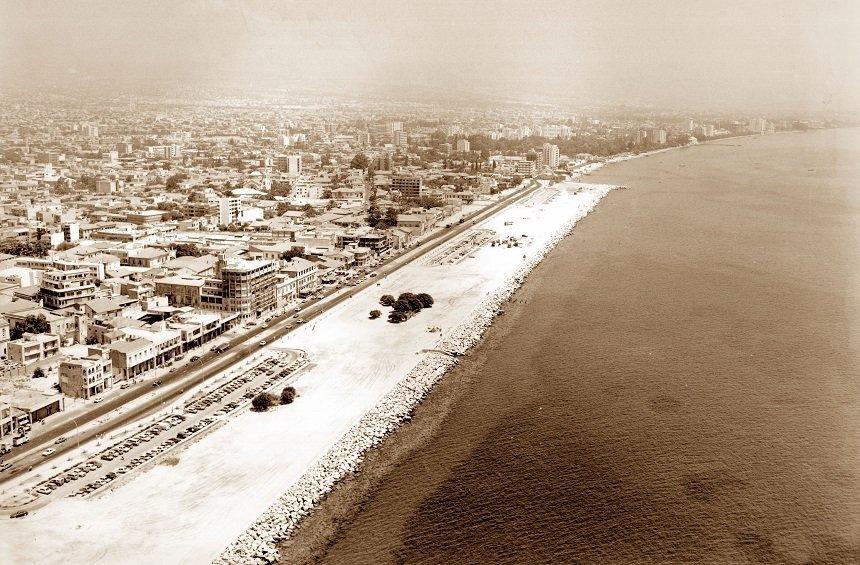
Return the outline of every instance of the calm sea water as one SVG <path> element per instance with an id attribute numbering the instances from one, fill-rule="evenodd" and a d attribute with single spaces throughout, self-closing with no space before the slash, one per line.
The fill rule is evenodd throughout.
<path id="1" fill-rule="evenodd" d="M 436 424 L 431 439 L 408 455 L 376 488 L 326 552 L 327 563 L 857 563 L 860 525 L 860 386 L 858 251 L 860 240 L 860 130 L 842 130 L 750 138 L 674 151 L 609 167 L 587 180 L 628 184 L 633 190 L 613 192 L 536 270 L 486 340 L 451 376 L 454 402 Z"/>

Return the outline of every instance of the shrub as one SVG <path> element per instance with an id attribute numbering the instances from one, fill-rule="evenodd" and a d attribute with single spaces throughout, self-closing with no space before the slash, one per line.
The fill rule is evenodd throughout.
<path id="1" fill-rule="evenodd" d="M 423 307 L 422 302 L 418 298 L 413 296 L 413 297 L 406 299 L 410 306 L 411 311 L 416 313 L 420 311 Z"/>
<path id="2" fill-rule="evenodd" d="M 398 299 L 393 305 L 394 311 L 399 312 L 411 312 L 412 308 L 408 300 Z"/>
<path id="3" fill-rule="evenodd" d="M 383 306 L 391 306 L 395 303 L 395 299 L 392 295 L 386 294 L 387 295 L 383 295 L 380 299 L 380 304 Z"/>
<path id="4" fill-rule="evenodd" d="M 267 411 L 269 407 L 275 406 L 278 402 L 278 398 L 271 394 L 263 392 L 254 397 L 252 401 L 252 406 L 255 411 L 262 412 Z"/>
<path id="5" fill-rule="evenodd" d="M 45 378 L 46 376 L 45 372 L 44 371 L 40 366 L 38 369 L 37 367 L 33 373 L 32 378 Z"/>
<path id="6" fill-rule="evenodd" d="M 421 303 L 424 308 L 430 308 L 434 304 L 434 300 L 429 294 L 425 293 L 420 293 L 415 296 Z"/>
<path id="7" fill-rule="evenodd" d="M 381 315 L 381 311 L 375 309 L 370 311 L 369 315 L 370 319 L 375 319 L 380 317 Z"/>
<path id="8" fill-rule="evenodd" d="M 296 392 L 295 388 L 291 386 L 286 386 L 282 391 L 280 397 L 280 404 L 288 404 L 292 403 L 296 396 Z"/>
<path id="9" fill-rule="evenodd" d="M 414 298 L 415 296 L 413 293 L 409 292 L 404 292 L 399 295 L 398 300 L 407 300 L 411 298 Z"/>
<path id="10" fill-rule="evenodd" d="M 408 315 L 404 312 L 397 311 L 395 310 L 390 313 L 388 317 L 388 321 L 392 323 L 399 323 L 404 322 L 408 319 Z"/>

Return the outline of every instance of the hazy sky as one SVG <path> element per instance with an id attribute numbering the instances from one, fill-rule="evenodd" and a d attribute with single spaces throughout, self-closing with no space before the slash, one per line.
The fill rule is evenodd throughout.
<path id="1" fill-rule="evenodd" d="M 57 83 L 77 77 L 109 77 L 118 88 L 161 83 L 185 85 L 228 83 L 321 87 L 349 92 L 476 93 L 521 99 L 563 97 L 586 103 L 629 102 L 702 108 L 792 106 L 856 108 L 860 93 L 860 1 L 773 2 L 760 0 L 598 1 L 453 2 L 324 0 L 295 2 L 190 0 L 26 1 L 0 0 L 0 80 L 11 85 Z"/>

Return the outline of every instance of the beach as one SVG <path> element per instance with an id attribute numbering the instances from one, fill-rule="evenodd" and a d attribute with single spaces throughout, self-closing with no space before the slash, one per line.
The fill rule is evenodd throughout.
<path id="1" fill-rule="evenodd" d="M 856 556 L 858 436 L 856 367 L 858 363 L 856 274 L 858 238 L 858 141 L 856 129 L 748 138 L 681 149 L 606 167 L 587 180 L 632 187 L 612 193 L 534 270 L 478 344 L 430 393 L 411 419 L 366 458 L 359 474 L 343 482 L 281 548 L 283 563 L 739 562 L 846 563 Z"/>
<path id="2" fill-rule="evenodd" d="M 261 530 L 259 518 L 270 516 L 296 487 L 311 488 L 315 494 L 300 502 L 304 512 L 311 508 L 336 481 L 356 467 L 363 453 L 397 425 L 456 360 L 449 353 L 463 352 L 477 342 L 498 308 L 545 253 L 614 187 L 607 185 L 579 185 L 572 183 L 543 189 L 474 227 L 490 233 L 495 241 L 517 242 L 492 246 L 489 240 L 448 255 L 433 253 L 379 281 L 379 285 L 358 294 L 272 345 L 305 351 L 311 364 L 294 382 L 299 395 L 294 403 L 265 414 L 246 412 L 231 419 L 209 435 L 178 453 L 175 466 L 154 466 L 117 489 L 87 500 L 60 499 L 22 520 L 5 523 L 0 538 L 0 553 L 16 562 L 33 559 L 29 552 L 38 549 L 42 562 L 92 563 L 201 562 L 217 559 L 234 562 L 273 557 L 275 534 L 284 533 L 282 521 L 275 530 Z M 406 292 L 431 293 L 436 303 L 401 325 L 367 318 L 369 310 L 379 308 L 379 295 Z M 330 450 L 356 429 L 363 432 L 346 443 L 356 449 L 332 460 Z M 327 474 L 308 482 L 308 470 L 325 461 Z M 369 436 L 363 433 L 368 421 L 378 428 Z M 262 545 L 245 544 L 249 535 Z"/>

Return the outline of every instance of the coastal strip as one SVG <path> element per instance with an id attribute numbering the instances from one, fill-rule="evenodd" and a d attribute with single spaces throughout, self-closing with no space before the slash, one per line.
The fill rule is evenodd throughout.
<path id="1" fill-rule="evenodd" d="M 357 471 L 366 453 L 377 445 L 403 422 L 410 419 L 414 409 L 448 371 L 457 364 L 457 358 L 478 343 L 505 303 L 523 283 L 531 271 L 596 205 L 603 197 L 616 187 L 611 185 L 588 185 L 593 196 L 587 204 L 579 208 L 557 228 L 538 250 L 526 257 L 514 273 L 507 277 L 497 289 L 489 294 L 443 339 L 436 344 L 435 351 L 423 354 L 422 359 L 372 408 L 365 413 L 358 421 L 246 530 L 213 561 L 218 565 L 245 563 L 270 563 L 280 558 L 276 544 L 289 538 L 304 517 L 308 516 L 341 479 Z M 585 173 L 596 170 L 601 164 L 592 164 Z"/>

